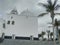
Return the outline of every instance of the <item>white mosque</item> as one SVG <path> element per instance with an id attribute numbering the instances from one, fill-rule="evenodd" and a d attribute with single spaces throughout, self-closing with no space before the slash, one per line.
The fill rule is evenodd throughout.
<path id="1" fill-rule="evenodd" d="M 24 36 L 28 37 L 32 35 L 35 37 L 37 37 L 38 33 L 38 20 L 37 16 L 32 13 L 32 12 L 27 9 L 28 10 L 25 10 L 19 14 L 18 13 L 17 9 L 13 9 L 9 14 L 6 14 L 4 18 L 0 19 L 1 20 L 0 23 L 1 27 L 0 25 L 0 35 L 2 32 L 6 33 L 4 34 L 8 36 L 12 36 L 13 33 L 15 36 Z"/>

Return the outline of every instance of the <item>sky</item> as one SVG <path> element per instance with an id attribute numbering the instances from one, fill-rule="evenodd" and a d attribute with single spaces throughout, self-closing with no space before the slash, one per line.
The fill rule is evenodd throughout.
<path id="1" fill-rule="evenodd" d="M 39 2 L 46 3 L 47 0 L 0 0 L 0 17 L 1 17 L 7 13 L 9 13 L 9 10 L 10 12 L 13 8 L 17 8 L 17 9 L 19 13 L 19 15 L 22 11 L 27 9 L 28 7 L 29 10 L 37 15 L 42 14 L 40 13 L 46 12 L 44 8 L 38 5 Z M 48 24 L 49 26 L 48 22 L 51 22 L 51 18 L 50 17 L 48 13 L 46 16 L 38 18 L 38 28 L 39 34 L 40 32 L 46 30 L 44 31 L 48 30 Z M 57 16 L 54 17 L 59 19 L 60 17 L 60 16 L 55 17 Z M 58 0 L 58 4 L 60 4 L 60 1 Z M 59 12 L 60 10 L 58 11 L 56 12 Z M 53 2 L 54 0 L 51 1 Z"/>

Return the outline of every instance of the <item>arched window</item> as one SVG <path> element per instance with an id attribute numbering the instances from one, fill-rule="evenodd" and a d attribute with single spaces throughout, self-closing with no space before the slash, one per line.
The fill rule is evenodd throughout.
<path id="1" fill-rule="evenodd" d="M 16 24 L 15 23 L 15 21 L 12 21 L 12 25 Z"/>
<path id="2" fill-rule="evenodd" d="M 7 24 L 10 24 L 10 21 L 8 21 Z"/>

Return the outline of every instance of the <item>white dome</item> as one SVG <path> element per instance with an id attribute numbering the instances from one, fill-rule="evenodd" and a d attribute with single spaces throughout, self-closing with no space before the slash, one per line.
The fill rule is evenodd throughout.
<path id="1" fill-rule="evenodd" d="M 33 13 L 27 9 L 28 10 L 24 10 L 24 11 L 20 13 L 20 15 L 25 16 L 35 16 L 34 13 Z"/>

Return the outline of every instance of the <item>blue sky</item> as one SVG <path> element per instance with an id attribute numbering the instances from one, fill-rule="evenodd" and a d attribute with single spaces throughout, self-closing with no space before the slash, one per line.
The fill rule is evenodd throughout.
<path id="1" fill-rule="evenodd" d="M 0 15 L 1 18 L 4 14 L 5 16 L 5 13 L 9 13 L 9 11 L 16 7 L 19 13 L 19 14 L 24 10 L 28 8 L 28 9 L 37 15 L 39 15 L 41 13 L 45 12 L 45 9 L 42 7 L 38 6 L 38 4 L 39 2 L 46 3 L 47 0 L 0 0 L 0 13 L 1 17 Z M 45 31 L 48 30 L 48 24 L 46 23 L 51 22 L 51 19 L 49 15 L 47 16 L 46 14 L 46 16 L 38 18 L 38 28 L 39 32 L 45 29 Z M 60 16 L 58 16 L 54 18 L 58 18 L 59 20 Z M 60 4 L 60 0 L 58 0 L 59 5 Z M 58 11 L 56 12 L 59 12 L 60 10 Z M 51 1 L 53 2 L 54 0 Z"/>

